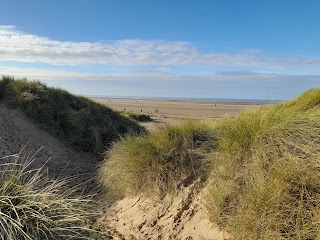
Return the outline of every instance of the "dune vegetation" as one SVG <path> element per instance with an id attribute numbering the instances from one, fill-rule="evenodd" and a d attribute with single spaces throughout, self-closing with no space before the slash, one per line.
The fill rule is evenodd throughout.
<path id="1" fill-rule="evenodd" d="M 125 111 L 121 111 L 120 113 L 124 116 L 128 117 L 137 121 L 143 122 L 147 122 L 152 121 L 152 119 L 149 115 L 142 113 L 137 113 Z"/>
<path id="2" fill-rule="evenodd" d="M 66 179 L 50 179 L 44 174 L 42 168 L 30 170 L 30 165 L 35 159 L 25 151 L 23 151 L 18 154 L 0 158 L 0 239 L 12 240 L 21 239 L 31 240 L 36 239 L 90 239 L 96 233 L 90 228 L 89 220 L 94 216 L 94 212 L 90 210 L 92 201 L 75 195 L 76 188 L 70 188 Z"/>
<path id="3" fill-rule="evenodd" d="M 123 195 L 142 194 L 158 198 L 162 198 L 169 192 L 176 191 L 179 184 L 185 184 L 195 178 L 205 176 L 209 162 L 205 160 L 205 155 L 212 146 L 209 145 L 214 141 L 214 135 L 211 130 L 210 125 L 205 122 L 188 121 L 180 125 L 164 125 L 147 135 L 135 137 L 133 136 L 125 138 L 115 144 L 108 154 L 108 160 L 102 165 L 99 175 L 99 180 L 107 187 L 117 194 Z"/>
<path id="4" fill-rule="evenodd" d="M 219 153 L 217 157 L 211 160 L 214 162 L 208 186 L 206 199 L 208 208 L 213 220 L 228 228 L 234 235 L 236 239 L 318 239 L 320 226 L 319 216 L 320 188 L 319 182 L 320 178 L 319 157 L 320 143 L 319 139 L 320 129 L 320 89 L 313 89 L 306 92 L 296 99 L 259 110 L 245 112 L 235 119 L 226 119 L 222 121 L 219 130 L 220 134 Z"/>
<path id="5" fill-rule="evenodd" d="M 320 239 L 320 233 L 320 130 L 320 89 L 310 89 L 294 100 L 263 107 L 259 109 L 246 111 L 234 118 L 225 118 L 211 122 L 189 121 L 181 125 L 163 126 L 157 130 L 143 136 L 125 138 L 114 145 L 100 169 L 99 178 L 103 185 L 122 195 L 139 195 L 156 196 L 161 198 L 176 191 L 184 184 L 198 177 L 205 183 L 201 198 L 212 221 L 231 234 L 232 239 Z"/>
<path id="6" fill-rule="evenodd" d="M 105 106 L 92 101 L 84 97 L 73 95 L 61 89 L 49 87 L 37 81 L 28 81 L 25 79 L 15 80 L 14 78 L 4 76 L 0 81 L 0 102 L 3 102 L 12 107 L 19 108 L 25 115 L 39 126 L 66 144 L 77 150 L 88 152 L 97 153 L 103 149 L 121 136 L 128 134 L 138 134 L 144 132 L 144 128 L 131 119 L 120 114 Z"/>

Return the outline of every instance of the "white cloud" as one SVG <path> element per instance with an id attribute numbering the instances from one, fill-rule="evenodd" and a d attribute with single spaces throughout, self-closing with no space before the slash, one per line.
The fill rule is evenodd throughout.
<path id="1" fill-rule="evenodd" d="M 47 38 L 29 34 L 22 32 L 11 26 L 0 27 L 0 60 L 9 60 L 25 62 L 40 62 L 52 64 L 74 65 L 83 64 L 131 65 L 143 65 L 147 64 L 170 65 L 178 61 L 183 56 L 190 54 L 190 57 L 196 54 L 196 49 L 192 44 L 185 42 L 146 41 L 138 40 L 123 40 L 108 42 L 67 42 L 55 41 Z"/>
<path id="2" fill-rule="evenodd" d="M 237 54 L 223 53 L 201 53 L 194 44 L 187 42 L 181 42 L 129 40 L 91 42 L 82 42 L 60 41 L 52 40 L 48 38 L 30 34 L 23 32 L 12 26 L 0 26 L 0 61 L 37 62 L 58 65 L 69 65 L 98 64 L 118 66 L 134 66 L 143 65 L 166 66 L 222 66 L 245 67 L 256 67 L 262 69 L 281 71 L 289 70 L 319 72 L 320 66 L 320 58 L 282 58 L 262 57 L 263 51 L 256 49 L 249 49 Z"/>

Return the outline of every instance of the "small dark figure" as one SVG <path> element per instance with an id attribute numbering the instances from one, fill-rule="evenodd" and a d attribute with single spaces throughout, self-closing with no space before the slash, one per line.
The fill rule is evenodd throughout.
<path id="1" fill-rule="evenodd" d="M 126 111 L 126 109 L 123 110 Z"/>
<path id="2" fill-rule="evenodd" d="M 142 108 L 141 111 L 142 113 Z"/>

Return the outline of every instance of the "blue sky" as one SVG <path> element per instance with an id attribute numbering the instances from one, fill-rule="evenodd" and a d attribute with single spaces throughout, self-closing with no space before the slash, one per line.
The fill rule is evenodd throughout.
<path id="1" fill-rule="evenodd" d="M 292 98 L 308 88 L 320 86 L 320 32 L 318 28 L 320 21 L 320 2 L 309 0 L 284 0 L 280 1 L 228 0 L 221 1 L 209 0 L 188 1 L 178 0 L 142 0 L 136 1 L 126 0 L 71 0 L 67 1 L 13 0 L 8 1 L 0 0 L 1 7 L 0 22 L 0 75 L 10 75 L 44 81 L 49 85 L 61 87 L 75 93 L 87 95 L 163 97 L 270 99 L 285 99 Z"/>

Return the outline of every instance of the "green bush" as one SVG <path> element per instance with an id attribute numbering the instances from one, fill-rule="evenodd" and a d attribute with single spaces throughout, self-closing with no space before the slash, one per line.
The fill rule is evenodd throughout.
<path id="1" fill-rule="evenodd" d="M 65 143 L 78 150 L 89 152 L 97 153 L 117 139 L 121 136 L 131 133 L 136 134 L 146 131 L 134 121 L 115 112 L 109 108 L 100 104 L 94 102 L 84 97 L 74 96 L 63 90 L 49 87 L 39 82 L 31 81 L 24 79 L 18 80 L 8 77 L 3 77 L 0 81 L 0 100 L 6 103 L 10 106 L 19 108 L 32 120 L 42 128 Z"/>
<path id="2" fill-rule="evenodd" d="M 21 153 L 16 155 L 0 158 L 0 239 L 14 240 L 18 239 L 22 240 L 43 239 L 91 239 L 94 233 L 87 221 L 94 216 L 92 212 L 88 211 L 90 208 L 91 200 L 74 196 L 76 188 L 70 189 L 66 180 L 49 179 L 41 173 L 44 171 L 41 169 L 30 170 L 33 159 L 27 158 L 28 153 Z"/>
<path id="3" fill-rule="evenodd" d="M 214 141 L 214 135 L 211 131 L 210 124 L 204 122 L 194 121 L 190 120 L 180 125 L 174 126 L 167 125 L 161 126 L 156 130 L 147 135 L 138 137 L 128 137 L 115 144 L 111 150 L 108 157 L 102 165 L 100 170 L 99 179 L 102 184 L 118 193 L 126 195 L 137 194 L 143 194 L 158 198 L 162 198 L 167 194 L 176 191 L 179 185 L 183 184 L 187 185 L 190 180 L 200 176 L 205 176 L 209 168 L 208 163 L 204 157 L 206 152 L 209 150 Z"/>

